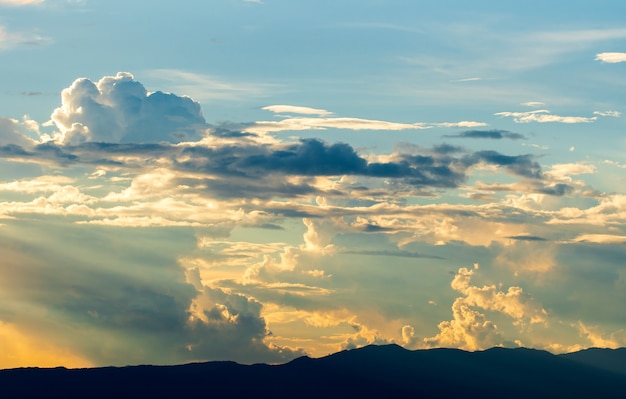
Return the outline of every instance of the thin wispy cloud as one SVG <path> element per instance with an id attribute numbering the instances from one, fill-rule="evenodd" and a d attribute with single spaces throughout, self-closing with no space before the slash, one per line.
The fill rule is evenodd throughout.
<path id="1" fill-rule="evenodd" d="M 326 116 L 334 114 L 334 113 L 326 110 L 307 107 L 300 106 L 286 105 L 272 105 L 268 106 L 262 107 L 262 109 L 276 113 L 288 113 L 310 115 L 315 115 Z"/>
<path id="2" fill-rule="evenodd" d="M 38 4 L 42 3 L 46 0 L 0 0 L 0 6 L 4 5 L 9 6 L 22 6 Z"/>
<path id="3" fill-rule="evenodd" d="M 478 77 L 474 77 L 472 78 L 466 78 L 462 79 L 452 80 L 449 82 L 462 82 L 479 81 L 483 79 Z"/>
<path id="4" fill-rule="evenodd" d="M 626 62 L 626 53 L 620 52 L 602 52 L 604 53 L 599 53 L 597 54 L 595 59 L 604 63 L 617 63 Z"/>
<path id="5" fill-rule="evenodd" d="M 613 117 L 617 118 L 621 117 L 622 113 L 618 111 L 594 111 L 593 114 L 596 115 L 606 117 Z"/>
<path id="6" fill-rule="evenodd" d="M 52 40 L 48 38 L 41 36 L 37 34 L 31 34 L 22 32 L 18 32 L 10 31 L 4 26 L 0 25 L 0 50 L 7 50 L 13 48 L 17 46 L 37 46 L 46 44 L 51 42 Z"/>
<path id="7" fill-rule="evenodd" d="M 531 122 L 544 123 L 563 123 L 567 124 L 586 123 L 590 123 L 595 121 L 598 117 L 568 116 L 562 116 L 553 114 L 548 110 L 534 110 L 536 111 L 518 112 L 500 112 L 493 114 L 502 117 L 510 117 L 517 123 L 527 123 Z"/>
<path id="8" fill-rule="evenodd" d="M 537 101 L 530 101 L 528 102 L 524 102 L 519 105 L 521 105 L 531 107 L 541 107 L 545 105 L 545 103 Z"/>
<path id="9" fill-rule="evenodd" d="M 142 75 L 151 81 L 158 87 L 165 87 L 169 91 L 174 92 L 191 97 L 198 101 L 218 101 L 222 100 L 231 101 L 236 101 L 251 98 L 259 98 L 266 97 L 271 92 L 275 93 L 284 90 L 279 85 L 268 83 L 243 82 L 221 78 L 219 77 L 176 69 L 155 69 L 143 72 Z"/>
<path id="10" fill-rule="evenodd" d="M 390 130 L 394 131 L 403 130 L 420 130 L 430 128 L 426 123 L 401 123 L 358 118 L 342 117 L 335 117 L 333 118 L 289 118 L 278 121 L 260 121 L 256 122 L 251 126 L 246 128 L 245 131 L 258 134 L 264 134 L 273 132 L 288 131 L 317 130 L 332 128 L 352 130 Z"/>

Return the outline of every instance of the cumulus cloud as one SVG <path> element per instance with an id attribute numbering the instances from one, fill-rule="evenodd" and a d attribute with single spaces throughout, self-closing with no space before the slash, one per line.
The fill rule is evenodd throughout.
<path id="1" fill-rule="evenodd" d="M 500 112 L 493 114 L 502 117 L 511 117 L 517 123 L 527 123 L 531 122 L 546 123 L 564 123 L 568 124 L 585 123 L 589 123 L 595 121 L 597 117 L 566 116 L 562 116 L 551 114 L 549 110 L 538 110 L 523 112 Z"/>
<path id="2" fill-rule="evenodd" d="M 66 281 L 46 273 L 43 263 L 23 262 L 33 267 L 20 269 L 12 260 L 11 268 L 27 286 L 25 271 L 44 270 L 35 290 L 28 286 L 24 293 L 39 293 L 29 303 L 42 303 L 55 296 L 39 285 L 51 279 L 50 292 L 64 293 L 52 312 L 93 331 L 97 340 L 108 337 L 106 357 L 95 343 L 69 346 L 100 363 L 122 358 L 114 353 L 134 353 L 140 361 L 151 361 L 136 353 L 158 348 L 166 361 L 235 358 L 240 361 L 281 361 L 302 352 L 273 345 L 304 343 L 316 328 L 324 343 L 305 343 L 318 352 L 399 338 L 415 346 L 449 346 L 476 349 L 507 343 L 511 329 L 539 328 L 547 319 L 544 309 L 527 294 L 527 278 L 558 270 L 558 249 L 623 243 L 626 202 L 620 195 L 573 196 L 588 188 L 576 176 L 596 172 L 589 162 L 540 166 L 538 156 L 486 150 L 478 151 L 443 143 L 427 149 L 401 142 L 391 153 L 370 155 L 347 143 L 266 135 L 244 129 L 255 124 L 206 126 L 199 112 L 183 114 L 187 106 L 196 109 L 193 100 L 173 95 L 161 115 L 181 116 L 174 130 L 189 127 L 188 137 L 170 137 L 165 130 L 137 131 L 129 127 L 160 114 L 148 105 L 150 94 L 130 75 L 124 73 L 97 81 L 79 80 L 67 91 L 54 121 L 59 131 L 58 141 L 35 142 L 40 135 L 37 123 L 5 119 L 0 122 L 0 152 L 3 164 L 21 168 L 29 161 L 40 176 L 4 177 L 0 184 L 0 216 L 8 220 L 1 230 L 22 229 L 22 220 L 54 221 L 51 225 L 64 227 L 63 235 L 51 227 L 31 243 L 0 240 L 0 249 L 41 247 L 43 241 L 55 250 L 50 262 L 68 265 Z M 478 270 L 460 269 L 452 282 L 455 296 L 450 320 L 438 313 L 439 334 L 424 333 L 425 326 L 405 304 L 409 290 L 415 303 L 444 303 L 446 294 L 418 293 L 413 267 L 431 267 L 445 257 L 452 260 L 469 251 L 504 267 L 497 273 L 512 273 L 522 281 L 509 289 L 491 283 L 480 285 L 473 282 Z M 342 125 L 322 109 L 273 104 L 267 111 L 312 116 L 292 119 L 324 121 L 310 129 Z M 470 130 L 454 136 L 460 138 L 522 139 L 505 130 Z M 90 244 L 88 257 L 79 244 L 71 250 L 60 241 L 68 236 Z M 476 205 L 454 198 L 468 191 L 491 202 Z M 561 223 L 594 224 L 582 236 Z M 384 128 L 386 121 L 358 120 L 366 126 Z M 268 332 L 276 327 L 294 332 L 291 338 Z M 130 336 L 150 336 L 150 342 L 133 342 Z M 6 279 L 0 287 L 18 295 Z M 179 252 L 186 241 L 199 244 Z M 345 316 L 329 317 L 328 313 L 342 310 Z M 433 315 L 442 307 L 424 306 Z M 353 119 L 344 125 L 362 129 Z M 61 332 L 76 336 L 70 325 Z M 28 238 L 36 228 L 18 234 Z M 132 252 L 147 245 L 147 253 Z M 293 244 L 294 236 L 301 236 L 301 243 Z M 122 252 L 103 253 L 113 247 Z M 243 241 L 253 236 L 257 244 Z M 105 279 L 107 292 L 99 288 Z"/>
<path id="3" fill-rule="evenodd" d="M 626 53 L 622 52 L 603 52 L 597 54 L 595 59 L 604 63 L 615 63 L 626 62 Z"/>
<path id="4" fill-rule="evenodd" d="M 46 335 L 39 344 L 41 348 L 55 347 L 66 349 L 69 358 L 80 359 L 95 365 L 141 363 L 166 364 L 205 360 L 233 360 L 244 363 L 265 362 L 285 362 L 303 353 L 267 344 L 263 340 L 270 333 L 261 314 L 262 305 L 250 297 L 203 285 L 195 269 L 183 270 L 169 249 L 118 245 L 114 255 L 107 248 L 116 240 L 107 233 L 101 235 L 94 229 L 84 229 L 79 226 L 64 228 L 65 237 L 73 236 L 73 245 L 83 247 L 94 239 L 102 244 L 101 249 L 93 248 L 88 253 L 72 250 L 48 223 L 21 224 L 20 229 L 30 232 L 30 236 L 15 238 L 10 231 L 0 229 L 0 248 L 4 256 L 4 264 L 12 278 L 0 282 L 2 293 L 15 299 L 0 305 L 0 337 L 5 329 L 2 320 L 28 336 L 45 329 Z M 46 243 L 59 251 L 23 253 L 18 250 L 23 244 L 34 249 L 35 242 L 46 236 Z M 118 230 L 118 234 L 128 239 L 137 236 Z M 42 319 L 41 314 L 56 315 L 53 321 L 47 316 Z M 64 267 L 51 269 L 50 264 Z"/>
<path id="5" fill-rule="evenodd" d="M 191 355 L 201 359 L 205 358 L 224 360 L 240 359 L 248 363 L 262 358 L 271 363 L 283 362 L 304 354 L 300 351 L 295 352 L 285 348 L 269 348 L 262 340 L 270 333 L 261 314 L 262 305 L 257 301 L 240 294 L 226 292 L 217 288 L 213 288 L 202 285 L 198 269 L 189 269 L 187 273 L 189 282 L 194 285 L 198 293 L 189 306 L 190 317 L 187 328 L 190 340 L 185 346 Z"/>
<path id="6" fill-rule="evenodd" d="M 547 319 L 547 311 L 519 287 L 512 286 L 505 292 L 500 290 L 494 285 L 485 285 L 481 287 L 471 285 L 471 280 L 479 266 L 475 264 L 473 269 L 460 268 L 451 283 L 452 288 L 463 295 L 455 300 L 452 306 L 453 320 L 441 322 L 438 327 L 440 331 L 436 336 L 423 339 L 425 345 L 432 346 L 458 347 L 469 350 L 475 350 L 502 345 L 504 341 L 504 335 L 493 322 L 487 319 L 485 314 L 476 309 L 501 313 L 513 319 L 513 324 L 521 328 L 526 324 L 545 323 Z"/>
<path id="7" fill-rule="evenodd" d="M 165 141 L 175 143 L 183 141 L 196 141 L 207 126 L 198 103 L 187 97 L 180 97 L 174 94 L 160 92 L 148 93 L 142 84 L 136 81 L 130 73 L 121 72 L 114 76 L 106 76 L 95 83 L 85 78 L 78 79 L 68 88 L 62 91 L 62 105 L 51 114 L 52 121 L 60 131 L 59 141 L 65 144 L 77 144 L 87 141 L 117 143 L 145 143 Z"/>
<path id="8" fill-rule="evenodd" d="M 0 146 L 13 146 L 30 147 L 35 144 L 35 140 L 29 138 L 28 133 L 36 133 L 36 126 L 35 128 L 27 123 L 21 122 L 15 119 L 3 118 L 0 117 Z"/>
<path id="9" fill-rule="evenodd" d="M 614 332 L 608 336 L 602 332 L 600 328 L 596 326 L 591 326 L 587 325 L 580 320 L 576 325 L 581 336 L 587 339 L 593 347 L 600 348 L 610 348 L 615 349 L 626 345 L 626 331 L 620 330 Z"/>

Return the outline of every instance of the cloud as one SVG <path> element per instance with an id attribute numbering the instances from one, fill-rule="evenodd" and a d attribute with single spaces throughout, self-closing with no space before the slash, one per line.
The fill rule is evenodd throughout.
<path id="1" fill-rule="evenodd" d="M 19 146 L 28 148 L 36 143 L 33 139 L 28 137 L 29 133 L 35 133 L 32 126 L 27 123 L 18 121 L 18 120 L 0 117 L 0 146 Z"/>
<path id="2" fill-rule="evenodd" d="M 256 362 L 262 358 L 266 358 L 265 362 L 276 363 L 285 361 L 304 354 L 300 351 L 292 351 L 285 348 L 269 347 L 262 341 L 269 333 L 261 313 L 262 305 L 257 301 L 240 294 L 228 293 L 223 290 L 202 285 L 198 269 L 187 270 L 188 280 L 198 291 L 198 295 L 192 300 L 189 311 L 190 315 L 188 330 L 190 339 L 187 344 L 187 349 L 199 358 L 206 358 L 223 360 L 244 359 L 246 363 Z"/>
<path id="3" fill-rule="evenodd" d="M 125 142 L 140 143 L 147 143 L 164 141 L 175 142 L 197 140 L 206 125 L 199 104 L 189 98 L 161 92 L 148 93 L 142 84 L 136 81 L 130 73 L 120 72 L 115 76 L 105 76 L 96 83 L 84 78 L 75 80 L 73 84 L 62 92 L 62 105 L 52 113 L 51 118 L 60 132 L 59 141 L 65 144 L 75 144 L 87 141 L 115 143 Z"/>
<path id="4" fill-rule="evenodd" d="M 582 337 L 584 337 L 591 342 L 592 347 L 599 348 L 610 348 L 615 349 L 626 345 L 626 332 L 622 329 L 613 333 L 608 337 L 596 326 L 588 326 L 579 320 L 576 325 Z"/>
<path id="5" fill-rule="evenodd" d="M 405 130 L 419 130 L 429 128 L 423 123 L 418 123 L 410 124 L 355 118 L 289 118 L 279 121 L 262 121 L 256 122 L 244 131 L 257 134 L 264 134 L 283 131 L 322 130 L 329 128 L 345 129 L 350 130 L 390 130 L 394 131 Z"/>
<path id="6" fill-rule="evenodd" d="M 407 251 L 397 250 L 399 251 L 379 250 L 344 250 L 340 252 L 343 254 L 348 254 L 370 256 L 388 256 L 406 258 L 416 258 L 439 259 L 445 259 L 439 256 L 430 255 Z"/>
<path id="7" fill-rule="evenodd" d="M 500 290 L 494 285 L 487 285 L 480 287 L 471 285 L 471 279 L 479 266 L 475 264 L 474 269 L 460 268 L 451 283 L 451 287 L 463 295 L 455 300 L 452 306 L 453 320 L 441 322 L 438 326 L 440 331 L 436 336 L 423 339 L 424 344 L 429 347 L 457 347 L 469 350 L 485 349 L 494 346 L 501 346 L 504 342 L 504 335 L 493 322 L 487 319 L 485 315 L 474 308 L 502 313 L 513 319 L 513 325 L 522 327 L 527 323 L 547 323 L 547 311 L 519 287 L 512 286 L 505 292 Z"/>
<path id="8" fill-rule="evenodd" d="M 503 130 L 491 130 L 487 131 L 475 130 L 465 131 L 456 135 L 446 135 L 443 137 L 460 138 L 476 138 L 499 139 L 510 139 L 514 140 L 523 139 L 527 139 L 524 135 Z"/>
<path id="9" fill-rule="evenodd" d="M 478 127 L 487 126 L 487 124 L 482 122 L 470 121 L 462 121 L 458 122 L 444 122 L 431 124 L 432 126 L 437 127 L 454 127 L 465 128 Z"/>
<path id="10" fill-rule="evenodd" d="M 483 79 L 478 77 L 475 77 L 471 78 L 466 78 L 462 79 L 452 80 L 449 82 L 460 82 L 477 81 L 481 80 Z"/>
<path id="11" fill-rule="evenodd" d="M 610 160 L 604 160 L 603 163 L 606 164 L 614 166 L 620 168 L 625 168 L 626 170 L 626 164 L 623 164 L 619 162 Z"/>
<path id="12" fill-rule="evenodd" d="M 488 164 L 500 166 L 504 167 L 513 173 L 520 176 L 531 178 L 541 178 L 541 167 L 537 162 L 533 160 L 534 156 L 528 155 L 509 156 L 493 151 L 489 150 L 487 151 L 480 151 L 467 156 L 463 159 L 470 165 L 472 165 L 482 161 Z"/>
<path id="13" fill-rule="evenodd" d="M 21 32 L 11 32 L 7 30 L 4 26 L 0 25 L 0 50 L 7 50 L 19 45 L 37 46 L 51 41 L 50 39 L 36 34 L 32 34 Z"/>
<path id="14" fill-rule="evenodd" d="M 22 6 L 38 4 L 42 3 L 46 0 L 0 0 L 0 5 L 17 6 Z"/>
<path id="15" fill-rule="evenodd" d="M 48 338 L 53 345 L 100 365 L 132 357 L 133 362 L 221 359 L 233 354 L 240 361 L 279 361 L 301 353 L 297 346 L 319 353 L 353 345 L 402 339 L 415 345 L 475 348 L 509 344 L 509 338 L 542 327 L 547 319 L 542 306 L 526 293 L 537 289 L 536 281 L 556 277 L 570 255 L 560 252 L 606 243 L 607 252 L 623 243 L 626 200 L 615 194 L 583 194 L 592 188 L 581 179 L 596 171 L 590 162 L 550 164 L 550 156 L 475 150 L 443 143 L 427 148 L 400 142 L 393 151 L 373 154 L 346 143 L 279 135 L 267 137 L 243 130 L 253 124 L 233 123 L 191 128 L 198 136 L 182 140 L 136 143 L 137 135 L 126 128 L 127 135 L 107 128 L 147 117 L 141 107 L 121 104 L 143 104 L 150 95 L 131 75 L 119 74 L 102 82 L 79 81 L 65 103 L 75 126 L 77 141 L 40 143 L 37 123 L 3 118 L 0 124 L 0 150 L 3 175 L 0 185 L 0 216 L 2 220 L 0 247 L 10 259 L 0 290 L 18 301 L 0 301 L 0 318 L 28 336 L 32 333 L 25 320 L 30 310 L 6 309 L 18 302 L 32 304 L 50 319 L 27 321 L 47 331 L 50 324 L 58 324 L 58 330 Z M 477 270 L 458 270 L 452 293 L 430 291 L 430 287 L 451 282 L 440 267 L 444 258 L 453 263 L 468 255 L 496 266 L 480 285 Z M 515 133 L 502 130 L 470 130 L 456 135 L 461 138 L 516 139 Z M 174 94 L 161 114 L 176 114 L 178 105 L 192 103 Z M 314 117 L 327 110 L 272 108 L 271 112 L 311 112 Z M 443 306 L 426 306 L 427 302 L 452 303 L 452 317 L 441 314 Z M 517 282 L 509 288 L 493 282 L 513 275 Z M 458 197 L 469 194 L 490 201 L 478 204 Z M 559 301 L 546 302 L 547 290 L 540 296 L 547 309 L 558 308 Z M 308 118 L 331 124 L 341 118 Z M 618 273 L 610 273 L 611 283 L 622 284 Z M 427 280 L 419 270 L 438 270 Z M 15 178 L 5 172 L 9 166 L 20 172 Z M 46 264 L 64 264 L 53 272 Z M 363 120 L 368 126 L 386 121 Z M 99 130 L 100 141 L 89 141 Z M 180 126 L 191 126 L 184 117 Z"/>
<path id="16" fill-rule="evenodd" d="M 545 105 L 545 103 L 536 101 L 531 101 L 527 102 L 521 103 L 521 105 L 531 107 L 540 107 Z"/>
<path id="17" fill-rule="evenodd" d="M 407 130 L 420 130 L 435 127 L 463 127 L 467 128 L 487 126 L 487 123 L 471 121 L 428 123 L 417 122 L 415 123 L 403 123 L 347 117 L 326 117 L 334 113 L 323 109 L 286 105 L 272 105 L 261 108 L 276 113 L 290 113 L 308 115 L 318 115 L 323 117 L 296 117 L 286 118 L 280 121 L 259 121 L 244 127 L 243 131 L 261 135 L 274 132 L 284 131 L 323 130 L 330 128 L 353 130 L 390 130 L 394 131 Z"/>
<path id="18" fill-rule="evenodd" d="M 526 235 L 520 235 L 516 236 L 509 236 L 505 238 L 516 240 L 527 241 L 546 241 L 546 239 L 542 237 Z"/>
<path id="19" fill-rule="evenodd" d="M 284 131 L 323 130 L 331 128 L 351 130 L 389 130 L 393 131 L 410 130 L 419 130 L 428 129 L 434 127 L 458 127 L 463 128 L 480 127 L 488 125 L 482 122 L 469 121 L 451 122 L 427 123 L 420 122 L 412 123 L 403 123 L 357 118 L 343 117 L 315 118 L 295 117 L 293 118 L 287 118 L 280 121 L 258 121 L 244 128 L 244 131 L 261 135 L 269 133 Z M 299 113 L 327 115 L 321 111 L 333 114 L 328 111 L 322 110 L 313 110 L 306 108 Z M 280 107 L 292 107 L 290 106 L 277 106 Z M 284 111 L 294 113 L 293 109 L 292 111 Z"/>
<path id="20" fill-rule="evenodd" d="M 594 111 L 594 115 L 596 115 L 606 117 L 614 117 L 616 118 L 621 117 L 621 112 L 617 111 Z"/>
<path id="21" fill-rule="evenodd" d="M 289 113 L 311 115 L 315 115 L 326 116 L 334 114 L 326 110 L 307 107 L 300 106 L 286 105 L 272 105 L 268 106 L 262 107 L 262 109 L 276 113 Z"/>
<path id="22" fill-rule="evenodd" d="M 235 82 L 211 75 L 195 73 L 183 70 L 173 69 L 155 69 L 142 72 L 142 75 L 160 87 L 165 87 L 171 91 L 189 96 L 198 101 L 206 102 L 217 101 L 238 101 L 247 100 L 251 98 L 261 98 L 269 96 L 270 93 L 275 94 L 279 93 L 284 90 L 280 85 L 265 83 Z"/>
<path id="23" fill-rule="evenodd" d="M 581 234 L 571 241 L 575 243 L 583 243 L 606 244 L 619 244 L 626 243 L 626 236 L 606 234 Z"/>
<path id="24" fill-rule="evenodd" d="M 313 176 L 326 176 L 349 175 L 404 179 L 407 184 L 418 186 L 451 187 L 456 186 L 465 179 L 464 171 L 468 167 L 482 160 L 493 164 L 506 163 L 507 168 L 522 173 L 522 162 L 532 166 L 528 158 L 510 159 L 497 153 L 489 154 L 478 154 L 460 160 L 436 153 L 425 155 L 395 154 L 389 162 L 369 162 L 358 154 L 352 147 L 344 143 L 329 144 L 316 139 L 303 139 L 296 143 L 281 144 L 270 148 L 266 146 L 244 146 L 215 149 L 200 147 L 189 147 L 182 150 L 183 161 L 176 163 L 176 168 L 188 172 L 193 171 L 239 178 L 269 179 L 273 176 L 288 175 Z M 293 189 L 309 191 L 304 186 L 299 188 L 293 185 Z M 281 181 L 283 188 L 289 188 Z M 256 184 L 250 181 L 245 184 Z"/>
<path id="25" fill-rule="evenodd" d="M 600 53 L 596 54 L 596 58 L 593 60 L 598 60 L 604 63 L 615 63 L 626 62 L 626 53 L 620 52 L 602 52 L 604 53 Z"/>
<path id="26" fill-rule="evenodd" d="M 59 361 L 98 365 L 122 365 L 142 363 L 162 364 L 183 363 L 202 360 L 233 360 L 243 363 L 266 362 L 285 362 L 303 353 L 265 344 L 264 340 L 269 333 L 261 313 L 262 305 L 250 297 L 203 285 L 195 269 L 185 270 L 177 263 L 175 251 L 180 251 L 181 241 L 162 245 L 168 248 L 143 248 L 139 245 L 119 245 L 119 238 L 141 244 L 148 236 L 139 237 L 127 231 L 117 230 L 117 239 L 105 230 L 94 228 L 86 229 L 81 226 L 65 226 L 63 231 L 73 238 L 74 245 L 84 248 L 95 239 L 103 246 L 86 251 L 71 249 L 56 231 L 53 223 L 22 223 L 17 229 L 30 234 L 14 237 L 15 229 L 0 229 L 0 248 L 4 254 L 5 278 L 0 284 L 3 294 L 14 298 L 0 304 L 0 337 L 12 331 L 19 331 L 23 337 L 39 337 L 40 358 L 58 355 Z M 55 250 L 20 252 L 19 247 L 42 248 L 49 246 Z M 189 238 L 193 238 L 192 234 L 179 231 Z M 51 269 L 50 264 L 64 267 Z M 36 245 L 45 238 L 45 245 Z M 108 251 L 112 244 L 117 251 Z"/>
<path id="27" fill-rule="evenodd" d="M 597 202 L 585 208 L 569 207 L 564 207 L 555 212 L 547 223 L 554 224 L 584 224 L 595 227 L 602 227 L 603 231 L 599 234 L 606 234 L 606 230 L 607 226 L 621 225 L 626 218 L 626 195 L 620 194 L 601 195 L 597 200 Z M 593 237 L 588 238 L 593 239 Z"/>
<path id="28" fill-rule="evenodd" d="M 583 123 L 589 123 L 594 121 L 598 118 L 594 117 L 566 116 L 561 116 L 552 114 L 547 110 L 534 110 L 536 111 L 518 112 L 500 112 L 493 114 L 502 117 L 511 117 L 517 123 L 527 123 L 531 122 L 546 123 L 564 123 L 568 124 Z"/>

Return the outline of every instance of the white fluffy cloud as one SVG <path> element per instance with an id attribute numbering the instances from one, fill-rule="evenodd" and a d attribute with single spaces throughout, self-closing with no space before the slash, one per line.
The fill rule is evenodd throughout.
<path id="1" fill-rule="evenodd" d="M 0 146 L 11 144 L 22 146 L 26 146 L 33 144 L 33 140 L 28 138 L 25 134 L 29 129 L 30 131 L 28 124 L 19 122 L 18 120 L 0 117 Z"/>
<path id="2" fill-rule="evenodd" d="M 148 93 L 142 84 L 136 81 L 130 73 L 121 72 L 114 76 L 106 76 L 95 83 L 85 78 L 75 80 L 71 86 L 62 92 L 62 105 L 52 113 L 51 118 L 60 132 L 58 140 L 66 144 L 74 144 L 86 141 L 107 142 L 115 143 L 120 142 L 146 143 L 163 141 L 174 142 L 197 140 L 206 126 L 199 104 L 188 97 L 182 97 L 169 93 L 160 92 Z"/>
<path id="3" fill-rule="evenodd" d="M 479 309 L 501 313 L 508 316 L 514 320 L 513 325 L 522 326 L 529 322 L 533 324 L 547 322 L 547 312 L 542 306 L 535 302 L 533 298 L 523 292 L 522 287 L 510 286 L 506 292 L 500 290 L 494 285 L 487 285 L 480 287 L 471 285 L 471 279 L 478 267 L 477 263 L 472 270 L 461 267 L 451 283 L 451 287 L 463 295 L 455 300 L 452 306 L 453 319 L 449 321 L 443 321 L 438 326 L 440 331 L 436 336 L 424 339 L 424 343 L 428 346 L 458 347 L 469 350 L 476 350 L 504 344 L 504 336 L 493 322 L 487 319 L 486 315 L 476 309 Z"/>

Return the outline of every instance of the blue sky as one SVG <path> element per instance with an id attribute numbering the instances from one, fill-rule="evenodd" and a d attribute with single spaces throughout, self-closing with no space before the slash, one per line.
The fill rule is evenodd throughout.
<path id="1" fill-rule="evenodd" d="M 503 2 L 329 1 L 186 1 L 2 0 L 0 8 L 0 178 L 0 244 L 4 258 L 0 280 L 0 367 L 67 365 L 72 366 L 228 360 L 243 362 L 281 362 L 303 354 L 317 356 L 365 344 L 394 342 L 411 349 L 450 347 L 475 350 L 496 346 L 526 346 L 562 353 L 592 346 L 626 346 L 625 321 L 626 165 L 623 112 L 626 81 L 626 6 L 621 2 Z"/>

